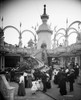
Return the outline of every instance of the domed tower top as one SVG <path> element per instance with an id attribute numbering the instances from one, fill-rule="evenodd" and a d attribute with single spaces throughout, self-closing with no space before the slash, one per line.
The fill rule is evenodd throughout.
<path id="1" fill-rule="evenodd" d="M 44 21 L 46 23 L 49 18 L 49 17 L 46 13 L 46 5 L 44 5 L 44 12 L 42 16 L 41 17 L 41 18 L 44 24 Z"/>
<path id="2" fill-rule="evenodd" d="M 48 32 L 52 34 L 52 30 L 51 30 L 49 25 L 47 23 L 48 18 L 49 20 L 49 15 L 46 14 L 46 5 L 44 5 L 44 11 L 42 15 L 41 16 L 42 23 L 39 27 L 37 31 L 37 35 L 38 34 L 42 32 Z"/>

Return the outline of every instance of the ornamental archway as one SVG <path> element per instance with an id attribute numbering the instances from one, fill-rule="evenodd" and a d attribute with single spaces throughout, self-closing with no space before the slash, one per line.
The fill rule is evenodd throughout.
<path id="1" fill-rule="evenodd" d="M 55 35 L 54 35 L 54 46 L 56 41 L 59 41 L 59 39 L 61 39 L 63 37 L 65 38 L 65 46 L 68 46 L 68 38 L 71 34 L 76 33 L 77 34 L 77 37 L 81 38 L 81 33 L 75 28 L 71 26 L 77 23 L 78 25 L 81 24 L 81 21 L 75 21 L 71 23 L 68 27 L 65 28 L 60 28 L 60 29 L 56 30 L 56 26 L 54 30 L 55 30 Z M 57 35 L 58 36 L 60 33 L 61 35 L 58 40 L 56 40 Z M 63 31 L 65 31 L 63 32 Z M 67 24 L 67 23 L 66 23 Z M 72 30 L 72 31 L 71 31 Z M 70 31 L 71 31 L 71 32 Z M 80 39 L 79 39 L 80 40 Z"/>
<path id="2" fill-rule="evenodd" d="M 10 29 L 14 29 L 18 34 L 20 37 L 20 31 L 15 27 L 11 25 L 9 25 L 5 27 L 1 30 L 3 30 L 3 35 L 5 31 L 5 30 Z"/>
<path id="3" fill-rule="evenodd" d="M 4 32 L 7 28 L 11 28 L 15 29 L 20 35 L 20 31 L 15 27 L 10 25 L 5 27 L 4 26 L 3 30 Z"/>
<path id="4" fill-rule="evenodd" d="M 26 32 L 30 32 L 34 37 L 34 43 L 36 47 L 36 40 L 37 42 L 36 35 L 34 34 L 35 33 L 30 30 L 26 29 L 22 31 L 17 29 L 17 28 L 11 25 L 9 25 L 5 27 L 2 29 L 2 31 L 4 35 L 4 31 L 9 28 L 11 28 L 17 31 L 19 35 L 19 47 L 22 47 L 22 34 Z M 20 25 L 20 27 L 21 27 L 21 26 Z"/>
<path id="5" fill-rule="evenodd" d="M 30 32 L 34 37 L 34 44 L 36 48 L 36 40 L 37 42 L 36 35 L 34 34 L 35 33 L 30 30 L 26 29 L 21 32 L 21 37 L 22 35 L 22 34 L 26 32 Z"/>

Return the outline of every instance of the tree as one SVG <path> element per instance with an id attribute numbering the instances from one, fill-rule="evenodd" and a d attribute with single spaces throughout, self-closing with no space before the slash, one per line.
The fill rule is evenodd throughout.
<path id="1" fill-rule="evenodd" d="M 18 62 L 16 66 L 17 66 L 18 69 L 16 70 L 20 72 L 33 69 L 34 67 L 38 66 L 38 62 L 34 59 L 30 57 L 26 57 L 28 58 L 24 58 L 23 61 Z"/>

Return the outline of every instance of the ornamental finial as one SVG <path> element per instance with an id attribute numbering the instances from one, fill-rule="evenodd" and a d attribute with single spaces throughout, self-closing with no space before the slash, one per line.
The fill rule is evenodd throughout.
<path id="1" fill-rule="evenodd" d="M 46 14 L 46 5 L 44 5 L 44 14 Z"/>

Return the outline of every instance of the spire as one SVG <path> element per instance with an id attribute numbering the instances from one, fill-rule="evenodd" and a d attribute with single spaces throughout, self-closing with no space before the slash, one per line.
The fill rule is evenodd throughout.
<path id="1" fill-rule="evenodd" d="M 3 15 L 1 19 L 2 23 L 2 30 L 3 28 Z"/>
<path id="2" fill-rule="evenodd" d="M 46 5 L 44 5 L 44 15 L 46 15 Z"/>
<path id="3" fill-rule="evenodd" d="M 41 17 L 41 18 L 43 22 L 47 22 L 47 19 L 49 19 L 49 17 L 46 13 L 46 5 L 44 5 L 44 12 L 42 16 Z"/>

